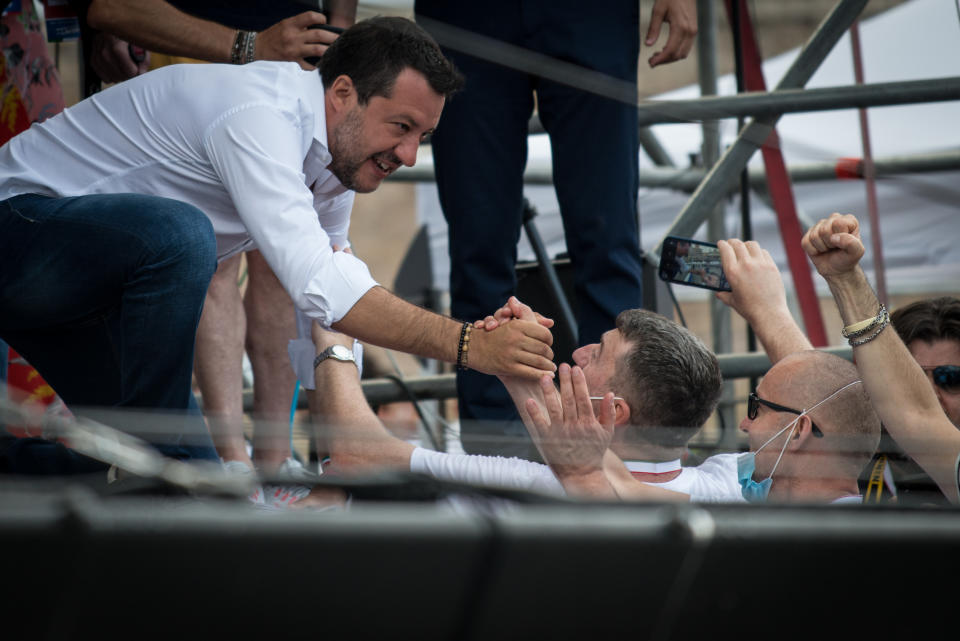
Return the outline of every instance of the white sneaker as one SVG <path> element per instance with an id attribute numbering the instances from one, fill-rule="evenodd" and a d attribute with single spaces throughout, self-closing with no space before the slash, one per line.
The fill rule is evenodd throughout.
<path id="1" fill-rule="evenodd" d="M 265 484 L 263 488 L 265 504 L 271 507 L 280 508 L 287 507 L 307 496 L 312 488 L 312 482 L 317 475 L 309 471 L 298 461 L 292 458 L 287 458 L 277 470 L 277 476 L 289 478 L 296 480 L 303 480 L 306 484 Z"/>
<path id="2" fill-rule="evenodd" d="M 254 474 L 254 470 L 244 462 L 235 460 L 224 461 L 223 465 L 228 474 L 247 477 L 252 477 Z M 265 493 L 263 486 L 256 482 L 247 498 L 255 505 L 262 505 L 265 503 L 264 498 Z"/>

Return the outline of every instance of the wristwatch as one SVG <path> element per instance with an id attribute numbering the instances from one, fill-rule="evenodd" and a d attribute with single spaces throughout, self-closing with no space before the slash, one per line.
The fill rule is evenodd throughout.
<path id="1" fill-rule="evenodd" d="M 314 369 L 321 363 L 327 359 L 332 358 L 340 361 L 357 363 L 352 349 L 342 344 L 335 344 L 324 349 L 314 360 L 313 365 Z"/>

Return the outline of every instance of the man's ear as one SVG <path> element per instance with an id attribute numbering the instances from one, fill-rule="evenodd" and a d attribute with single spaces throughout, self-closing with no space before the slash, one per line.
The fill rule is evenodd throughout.
<path id="1" fill-rule="evenodd" d="M 631 415 L 630 407 L 626 401 L 620 398 L 615 398 L 614 403 L 615 418 L 614 423 L 615 427 L 629 424 Z"/>
<path id="2" fill-rule="evenodd" d="M 325 91 L 326 102 L 333 114 L 341 115 L 351 110 L 358 102 L 358 97 L 355 85 L 352 80 L 348 75 L 342 74 L 336 78 Z"/>
<path id="3" fill-rule="evenodd" d="M 792 449 L 798 449 L 806 445 L 815 438 L 813 431 L 813 422 L 809 415 L 800 415 L 797 421 L 789 447 Z"/>

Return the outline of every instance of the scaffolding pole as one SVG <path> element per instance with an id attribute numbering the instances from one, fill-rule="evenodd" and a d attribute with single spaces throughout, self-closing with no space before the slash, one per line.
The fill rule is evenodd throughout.
<path id="1" fill-rule="evenodd" d="M 862 106 L 858 111 L 862 141 L 864 180 L 866 192 L 868 216 L 870 223 L 876 290 L 880 303 L 889 305 L 885 274 L 885 265 L 880 228 L 872 151 L 867 110 Z M 856 85 L 863 85 L 864 79 L 858 21 L 855 21 L 850 30 L 855 79 Z"/>
<path id="2" fill-rule="evenodd" d="M 698 72 L 701 97 L 714 96 L 718 91 L 716 57 L 717 20 L 714 0 L 699 0 L 698 5 Z M 713 351 L 718 354 L 732 352 L 731 309 L 714 297 L 709 300 Z M 717 412 L 720 420 L 722 442 L 731 443 L 736 439 L 737 425 L 732 404 L 734 389 L 732 381 L 724 380 L 721 399 Z M 710 167 L 719 160 L 721 139 L 718 120 L 709 119 L 702 122 L 703 143 L 701 149 L 701 155 L 704 167 Z M 708 220 L 708 239 L 713 241 L 728 237 L 725 222 L 725 208 L 718 202 Z"/>
<path id="3" fill-rule="evenodd" d="M 640 102 L 638 120 L 641 125 L 696 123 L 708 119 L 752 116 L 757 118 L 778 117 L 785 113 L 800 113 L 842 109 L 900 105 L 927 102 L 951 101 L 960 99 L 960 76 L 807 89 L 796 88 L 775 90 L 770 92 L 754 91 L 728 96 L 711 96 L 682 100 L 653 100 Z"/>
<path id="4" fill-rule="evenodd" d="M 754 119 L 745 126 L 734 143 L 726 151 L 700 184 L 677 217 L 666 235 L 692 237 L 717 202 L 724 198 L 731 185 L 756 151 L 768 138 L 780 116 L 776 114 Z M 803 48 L 777 87 L 778 90 L 801 88 L 809 79 L 866 4 L 866 0 L 842 0 L 827 17 Z"/>
<path id="5" fill-rule="evenodd" d="M 656 166 L 665 167 L 673 167 L 675 164 L 659 141 L 656 135 L 646 126 L 638 125 L 638 139 L 641 147 Z M 528 133 L 531 135 L 542 134 L 547 133 L 538 116 L 534 114 L 531 118 L 528 124 Z"/>
<path id="6" fill-rule="evenodd" d="M 874 159 L 874 177 L 879 178 L 896 175 L 960 170 L 960 150 L 924 154 L 885 157 Z M 836 161 L 801 163 L 788 167 L 789 174 L 793 183 L 826 181 L 863 178 L 866 174 L 862 158 L 841 158 Z M 692 167 L 681 169 L 654 167 L 645 169 L 640 175 L 640 186 L 648 188 L 664 188 L 687 193 L 694 192 L 708 173 L 701 167 Z M 433 165 L 428 158 L 411 168 L 402 168 L 388 178 L 398 182 L 434 182 Z M 524 175 L 525 185 L 552 185 L 552 169 L 548 167 L 528 167 Z M 755 188 L 762 187 L 766 182 L 766 171 L 762 167 L 748 169 L 750 185 Z M 736 192 L 736 185 L 731 185 L 725 195 Z"/>

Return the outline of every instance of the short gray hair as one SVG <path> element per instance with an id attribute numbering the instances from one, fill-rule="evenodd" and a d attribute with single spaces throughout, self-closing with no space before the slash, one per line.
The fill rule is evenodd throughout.
<path id="1" fill-rule="evenodd" d="M 631 425 L 635 427 L 628 436 L 664 447 L 680 447 L 686 445 L 713 413 L 721 395 L 722 377 L 716 356 L 703 342 L 687 329 L 661 315 L 646 310 L 634 309 L 619 313 L 616 325 L 623 339 L 630 343 L 629 351 L 617 362 L 615 371 L 610 380 L 610 389 L 625 399 L 631 410 Z"/>

